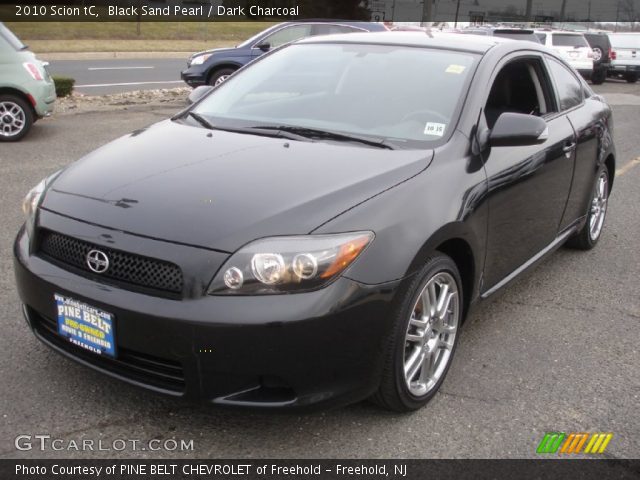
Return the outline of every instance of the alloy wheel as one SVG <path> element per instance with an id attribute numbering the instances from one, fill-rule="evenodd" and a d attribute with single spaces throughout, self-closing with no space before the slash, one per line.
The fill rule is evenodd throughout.
<path id="1" fill-rule="evenodd" d="M 0 102 L 0 135 L 6 137 L 10 137 L 18 135 L 25 127 L 26 123 L 26 116 L 24 111 L 20 105 L 10 101 Z"/>
<path id="2" fill-rule="evenodd" d="M 214 84 L 214 86 L 217 86 L 225 81 L 230 75 L 221 75 L 221 76 L 217 78 Z"/>
<path id="3" fill-rule="evenodd" d="M 460 297 L 455 279 L 447 272 L 443 271 L 437 273 L 429 279 L 419 296 L 412 310 L 405 337 L 405 343 L 403 363 L 406 386 L 411 394 L 418 397 L 423 396 L 433 389 L 443 375 L 451 358 L 460 318 Z"/>
<path id="4" fill-rule="evenodd" d="M 589 234 L 592 241 L 596 240 L 600 236 L 605 219 L 608 201 L 608 176 L 606 171 L 602 171 L 598 179 L 591 205 L 589 216 Z"/>

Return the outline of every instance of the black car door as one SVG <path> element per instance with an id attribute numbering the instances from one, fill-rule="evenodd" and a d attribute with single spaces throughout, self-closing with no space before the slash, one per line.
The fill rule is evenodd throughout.
<path id="1" fill-rule="evenodd" d="M 597 167 L 598 153 L 598 131 L 602 126 L 602 103 L 585 97 L 584 93 L 590 94 L 589 89 L 576 75 L 572 70 L 552 57 L 547 57 L 546 60 L 555 84 L 560 108 L 565 114 L 571 123 L 576 133 L 577 144 L 576 153 L 574 157 L 574 172 L 571 190 L 563 218 L 560 224 L 560 230 L 567 228 L 577 219 L 586 214 L 588 208 Z"/>
<path id="2" fill-rule="evenodd" d="M 554 241 L 564 212 L 571 184 L 576 143 L 575 132 L 567 116 L 558 107 L 552 81 L 543 58 L 539 53 L 526 54 L 520 53 L 506 58 L 495 71 L 484 114 L 490 129 L 501 113 L 510 112 L 538 115 L 546 120 L 548 127 L 548 139 L 540 145 L 509 147 L 491 147 L 486 154 L 485 163 L 489 193 L 489 214 L 485 266 L 481 288 L 485 295 L 498 286 Z"/>

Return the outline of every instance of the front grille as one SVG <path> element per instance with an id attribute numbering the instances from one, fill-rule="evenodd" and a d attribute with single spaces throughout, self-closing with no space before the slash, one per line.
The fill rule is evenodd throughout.
<path id="1" fill-rule="evenodd" d="M 183 277 L 181 269 L 176 265 L 168 262 L 103 247 L 55 232 L 47 230 L 41 230 L 40 252 L 51 259 L 73 268 L 86 276 L 98 279 L 106 278 L 126 285 L 174 293 L 181 293 L 183 288 Z M 106 254 L 109 259 L 109 266 L 106 272 L 98 274 L 91 271 L 86 262 L 86 255 L 93 249 L 99 250 Z"/>
<path id="2" fill-rule="evenodd" d="M 118 346 L 118 355 L 115 359 L 110 357 L 97 355 L 71 343 L 58 334 L 57 323 L 53 320 L 38 313 L 30 307 L 26 307 L 28 316 L 32 326 L 39 337 L 48 344 L 100 369 L 108 371 L 137 383 L 161 390 L 166 393 L 181 394 L 185 389 L 185 380 L 182 365 L 178 362 L 145 354 L 124 348 Z"/>

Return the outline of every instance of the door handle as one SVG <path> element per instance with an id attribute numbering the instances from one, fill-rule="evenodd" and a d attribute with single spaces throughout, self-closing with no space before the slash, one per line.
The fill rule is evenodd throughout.
<path id="1" fill-rule="evenodd" d="M 567 142 L 563 147 L 563 151 L 566 157 L 567 158 L 571 158 L 571 153 L 575 150 L 576 146 L 576 142 Z"/>

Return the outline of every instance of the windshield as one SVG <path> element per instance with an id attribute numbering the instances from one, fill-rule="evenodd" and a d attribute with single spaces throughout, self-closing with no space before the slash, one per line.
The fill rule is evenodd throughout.
<path id="1" fill-rule="evenodd" d="M 376 138 L 400 148 L 421 148 L 426 143 L 438 142 L 454 128 L 458 107 L 466 93 L 467 84 L 475 68 L 476 56 L 468 53 L 399 46 L 355 44 L 294 44 L 269 56 L 230 78 L 194 108 L 195 113 L 204 117 L 215 127 L 246 127 L 283 126 L 322 130 Z"/>
<path id="2" fill-rule="evenodd" d="M 516 40 L 531 41 L 535 43 L 541 43 L 538 37 L 532 32 L 505 31 L 494 30 L 494 36 Z"/>
<path id="3" fill-rule="evenodd" d="M 27 48 L 19 39 L 15 34 L 14 34 L 2 23 L 0 23 L 0 42 L 4 41 L 6 43 L 12 48 L 19 51 Z"/>
<path id="4" fill-rule="evenodd" d="M 570 34 L 552 34 L 552 43 L 554 46 L 575 47 L 590 47 L 584 36 L 580 35 Z"/>

